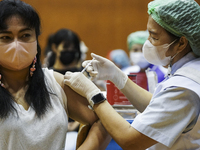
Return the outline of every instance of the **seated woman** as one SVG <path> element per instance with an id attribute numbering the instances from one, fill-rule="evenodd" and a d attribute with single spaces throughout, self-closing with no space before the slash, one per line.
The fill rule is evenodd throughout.
<path id="1" fill-rule="evenodd" d="M 109 142 L 110 138 L 106 131 L 99 121 L 95 113 L 89 109 L 87 100 L 75 92 L 63 83 L 64 76 L 61 74 L 41 67 L 40 58 L 41 51 L 38 40 L 38 36 L 40 35 L 40 20 L 38 15 L 34 9 L 29 5 L 21 1 L 4 0 L 0 2 L 0 62 L 0 114 L 0 149 L 30 150 L 59 150 L 64 149 L 68 122 L 68 116 L 84 124 L 91 126 L 90 131 L 85 141 L 79 148 L 80 150 L 91 149 L 104 149 Z"/>

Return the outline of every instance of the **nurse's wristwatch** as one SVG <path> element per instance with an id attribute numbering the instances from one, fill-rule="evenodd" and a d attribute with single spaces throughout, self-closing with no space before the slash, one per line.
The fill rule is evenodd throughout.
<path id="1" fill-rule="evenodd" d="M 99 93 L 95 95 L 90 99 L 92 100 L 89 100 L 89 104 L 91 104 L 87 106 L 92 110 L 93 110 L 93 106 L 96 104 L 98 104 L 106 100 L 106 99 L 102 93 Z"/>

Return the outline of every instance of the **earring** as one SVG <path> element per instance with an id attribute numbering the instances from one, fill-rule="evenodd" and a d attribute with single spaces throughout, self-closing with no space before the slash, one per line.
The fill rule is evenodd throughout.
<path id="1" fill-rule="evenodd" d="M 1 79 L 2 77 L 0 73 L 0 85 L 5 88 L 5 86 L 1 81 Z"/>
<path id="2" fill-rule="evenodd" d="M 33 64 L 31 68 L 30 69 L 30 76 L 32 77 L 34 71 L 36 70 L 35 65 L 37 61 L 37 60 L 36 56 L 33 61 Z"/>

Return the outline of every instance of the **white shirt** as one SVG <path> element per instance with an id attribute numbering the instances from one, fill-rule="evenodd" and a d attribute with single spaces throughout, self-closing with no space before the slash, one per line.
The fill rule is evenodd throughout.
<path id="1" fill-rule="evenodd" d="M 200 108 L 200 84 L 186 77 L 182 76 L 172 76 L 172 77 L 160 83 L 157 88 L 154 94 L 150 103 L 143 113 L 137 116 L 132 124 L 135 129 L 147 136 L 155 140 L 159 143 L 149 148 L 149 150 L 183 150 L 200 149 L 200 120 L 199 116 Z M 172 74 L 179 68 L 183 66 L 188 62 L 190 62 L 196 58 L 190 53 L 173 65 L 172 70 Z M 200 65 L 200 59 L 194 63 L 189 63 L 191 64 Z"/>
<path id="2" fill-rule="evenodd" d="M 15 107 L 18 113 L 18 117 L 16 113 L 11 115 L 4 120 L 0 119 L 0 150 L 60 150 L 64 149 L 68 122 L 68 117 L 65 111 L 63 102 L 66 98 L 65 94 L 61 87 L 56 81 L 53 75 L 53 70 L 43 69 L 46 79 L 47 87 L 52 89 L 56 96 L 50 95 L 51 105 L 52 103 L 52 109 L 49 109 L 44 116 L 40 119 L 36 117 L 36 113 L 30 106 L 28 110 L 24 109 L 22 105 L 15 103 Z"/>

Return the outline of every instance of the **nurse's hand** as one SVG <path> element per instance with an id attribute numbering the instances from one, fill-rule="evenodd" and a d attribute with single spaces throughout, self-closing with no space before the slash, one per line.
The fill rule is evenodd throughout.
<path id="1" fill-rule="evenodd" d="M 99 94 L 101 92 L 99 88 L 90 80 L 82 73 L 80 72 L 73 72 L 75 73 L 70 72 L 66 72 L 64 76 L 64 84 L 68 85 L 68 86 L 82 96 L 87 98 L 88 102 L 90 103 L 91 98 L 95 95 Z"/>
<path id="2" fill-rule="evenodd" d="M 126 82 L 128 78 L 128 76 L 119 69 L 114 63 L 109 60 L 105 58 L 100 56 L 93 53 L 92 52 L 91 56 L 96 59 L 91 63 L 91 64 L 86 70 L 90 75 L 92 77 L 91 80 L 109 80 L 115 84 L 118 88 L 119 89 L 125 88 L 124 87 Z M 84 61 L 82 64 L 83 67 L 87 67 L 85 66 L 91 61 Z"/>

